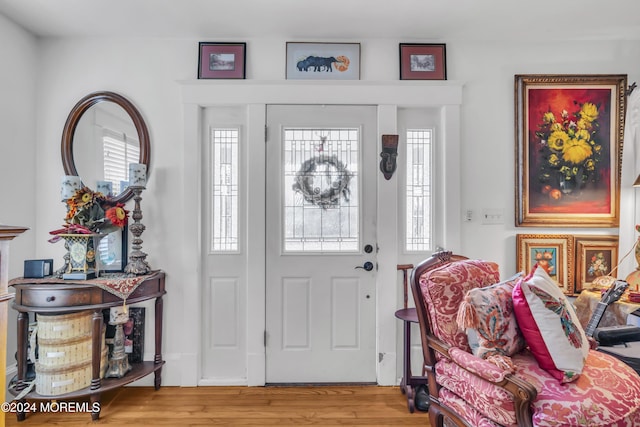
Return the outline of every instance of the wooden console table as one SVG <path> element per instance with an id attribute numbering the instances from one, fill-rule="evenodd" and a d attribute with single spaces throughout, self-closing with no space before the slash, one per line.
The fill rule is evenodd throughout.
<path id="1" fill-rule="evenodd" d="M 103 319 L 102 309 L 123 305 L 123 293 L 119 290 L 117 277 L 110 280 L 115 284 L 116 291 L 106 288 L 100 279 L 80 281 L 63 280 L 52 277 L 41 279 L 13 279 L 9 283 L 16 291 L 12 307 L 18 311 L 17 332 L 17 383 L 9 390 L 15 397 L 27 387 L 26 381 L 29 313 L 60 314 L 88 310 L 93 310 L 92 325 L 92 379 L 89 387 L 69 393 L 53 396 L 41 395 L 34 391 L 29 392 L 21 401 L 30 400 L 71 400 L 89 396 L 92 409 L 95 402 L 100 403 L 100 393 L 123 386 L 154 373 L 154 384 L 156 391 L 161 385 L 161 369 L 165 362 L 162 358 L 162 333 L 163 303 L 162 298 L 165 293 L 165 272 L 157 271 L 143 277 L 130 288 L 130 293 L 126 294 L 126 304 L 133 304 L 155 298 L 155 356 L 153 361 L 147 361 L 131 365 L 133 369 L 121 378 L 100 378 L 100 371 Z M 27 414 L 23 412 L 17 412 L 17 421 L 23 421 Z M 92 412 L 92 419 L 97 420 L 100 414 L 100 410 Z"/>

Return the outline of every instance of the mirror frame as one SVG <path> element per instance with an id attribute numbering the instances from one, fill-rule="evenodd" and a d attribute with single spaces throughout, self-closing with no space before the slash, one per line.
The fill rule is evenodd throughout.
<path id="1" fill-rule="evenodd" d="M 123 108 L 131 118 L 137 131 L 140 148 L 140 154 L 139 163 L 147 165 L 147 179 L 149 175 L 150 147 L 149 135 L 147 127 L 139 111 L 131 102 L 121 95 L 113 92 L 105 91 L 101 91 L 92 93 L 84 97 L 74 106 L 69 115 L 64 126 L 61 145 L 61 152 L 63 167 L 66 175 L 72 175 L 79 176 L 76 167 L 73 154 L 73 147 L 74 143 L 73 138 L 80 119 L 85 112 L 93 105 L 100 102 L 112 102 Z M 116 196 L 112 196 L 111 200 L 115 202 L 124 203 L 133 197 L 132 189 L 128 188 Z"/>

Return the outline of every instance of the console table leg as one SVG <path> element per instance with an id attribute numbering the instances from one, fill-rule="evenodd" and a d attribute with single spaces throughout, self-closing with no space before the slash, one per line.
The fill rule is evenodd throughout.
<path id="1" fill-rule="evenodd" d="M 16 391 L 23 391 L 27 386 L 26 382 L 27 362 L 28 333 L 29 321 L 29 314 L 26 312 L 19 312 L 17 318 L 17 339 L 18 343 L 17 354 L 17 380 L 15 388 Z M 16 412 L 17 421 L 24 421 L 26 418 L 26 412 Z M 21 398 L 20 402 L 25 402 L 25 400 Z"/>
<path id="2" fill-rule="evenodd" d="M 92 416 L 92 421 L 95 421 L 99 419 L 100 414 L 101 410 L 100 405 L 100 395 L 98 394 L 91 394 L 90 396 L 90 400 L 92 409 L 91 418 Z M 96 411 L 92 410 L 95 406 L 99 409 Z M 95 405 L 96 402 L 99 405 Z"/>
<path id="3" fill-rule="evenodd" d="M 155 304 L 155 349 L 154 364 L 162 364 L 162 352 L 163 310 L 163 304 L 162 295 L 156 299 Z M 160 368 L 155 371 L 154 376 L 154 385 L 155 391 L 159 389 L 161 385 L 161 372 L 162 368 Z"/>
<path id="4" fill-rule="evenodd" d="M 102 335 L 103 317 L 101 309 L 97 309 L 93 312 L 92 323 L 92 379 L 90 385 L 90 390 L 95 390 L 101 388 L 101 358 L 102 350 L 101 346 L 102 342 Z"/>

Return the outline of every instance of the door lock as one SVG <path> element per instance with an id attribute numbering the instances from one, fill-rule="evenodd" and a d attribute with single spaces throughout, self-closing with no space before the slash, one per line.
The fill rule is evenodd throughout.
<path id="1" fill-rule="evenodd" d="M 374 267 L 374 263 L 368 261 L 364 263 L 363 266 L 356 266 L 355 269 L 359 269 L 359 268 L 363 269 L 367 271 L 372 271 Z"/>

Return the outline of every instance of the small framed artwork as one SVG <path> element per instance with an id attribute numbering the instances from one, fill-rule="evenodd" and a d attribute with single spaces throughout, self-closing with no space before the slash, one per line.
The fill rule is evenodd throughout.
<path id="1" fill-rule="evenodd" d="M 516 234 L 517 270 L 528 274 L 536 263 L 537 265 L 545 270 L 552 279 L 556 281 L 565 294 L 574 294 L 573 284 L 574 240 L 573 235 L 538 234 Z"/>
<path id="2" fill-rule="evenodd" d="M 447 80 L 446 57 L 446 44 L 420 44 L 402 43 L 399 45 L 400 51 L 400 80 Z"/>
<path id="3" fill-rule="evenodd" d="M 199 47 L 198 79 L 245 79 L 246 71 L 246 43 L 222 43 L 200 42 Z"/>
<path id="4" fill-rule="evenodd" d="M 547 227 L 617 227 L 619 223 L 619 208 L 621 163 L 625 108 L 627 75 L 515 75 L 516 196 L 516 226 Z"/>
<path id="5" fill-rule="evenodd" d="M 128 260 L 128 227 L 126 226 L 121 229 L 114 231 L 101 238 L 97 248 L 98 260 L 98 267 L 100 272 L 111 273 L 123 272 Z"/>
<path id="6" fill-rule="evenodd" d="M 297 42 L 286 42 L 286 79 L 319 80 L 360 80 L 360 43 L 319 43 Z"/>
<path id="7" fill-rule="evenodd" d="M 590 286 L 596 278 L 609 275 L 611 273 L 614 278 L 616 273 L 612 271 L 616 268 L 618 261 L 618 235 L 594 236 L 575 236 L 575 260 L 576 269 L 575 294 Z"/>

